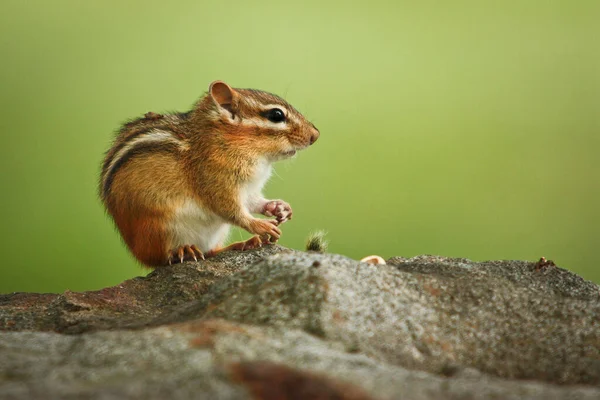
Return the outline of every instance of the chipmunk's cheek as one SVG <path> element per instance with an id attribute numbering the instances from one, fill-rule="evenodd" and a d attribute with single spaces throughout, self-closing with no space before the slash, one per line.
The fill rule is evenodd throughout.
<path id="1" fill-rule="evenodd" d="M 295 151 L 300 150 L 306 147 L 303 139 L 297 135 L 287 136 L 287 140 L 289 148 L 288 150 L 290 151 L 294 150 Z"/>

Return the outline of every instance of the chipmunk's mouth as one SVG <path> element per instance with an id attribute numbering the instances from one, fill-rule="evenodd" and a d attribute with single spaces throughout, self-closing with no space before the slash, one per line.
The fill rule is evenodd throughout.
<path id="1" fill-rule="evenodd" d="M 272 161 L 278 161 L 288 159 L 293 157 L 296 155 L 297 151 L 296 149 L 292 149 L 287 151 L 282 151 L 272 154 L 270 158 L 271 158 Z"/>

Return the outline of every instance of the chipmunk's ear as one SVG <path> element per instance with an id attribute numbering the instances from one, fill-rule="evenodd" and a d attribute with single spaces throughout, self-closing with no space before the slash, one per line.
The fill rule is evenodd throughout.
<path id="1" fill-rule="evenodd" d="M 223 81 L 215 81 L 211 83 L 209 89 L 209 93 L 215 103 L 224 108 L 230 112 L 232 112 L 232 105 L 238 95 L 236 91 Z"/>

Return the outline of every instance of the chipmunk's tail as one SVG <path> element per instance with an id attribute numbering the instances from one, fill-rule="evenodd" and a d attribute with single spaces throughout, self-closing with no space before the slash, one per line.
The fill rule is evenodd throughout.
<path id="1" fill-rule="evenodd" d="M 307 239 L 306 244 L 306 251 L 310 251 L 323 253 L 327 251 L 328 242 L 325 238 L 326 232 L 322 230 L 318 230 L 310 233 Z"/>

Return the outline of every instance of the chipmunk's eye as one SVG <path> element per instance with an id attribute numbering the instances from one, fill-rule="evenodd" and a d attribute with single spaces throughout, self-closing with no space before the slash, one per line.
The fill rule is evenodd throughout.
<path id="1" fill-rule="evenodd" d="M 273 108 L 263 113 L 263 116 L 272 122 L 277 123 L 285 121 L 285 115 L 283 111 L 281 109 L 277 108 Z"/>

